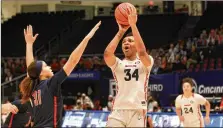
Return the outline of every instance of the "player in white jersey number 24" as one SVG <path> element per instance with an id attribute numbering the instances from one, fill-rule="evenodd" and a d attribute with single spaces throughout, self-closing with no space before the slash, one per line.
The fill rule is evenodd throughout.
<path id="1" fill-rule="evenodd" d="M 198 94 L 192 92 L 193 86 L 193 80 L 190 78 L 184 78 L 182 82 L 183 94 L 179 95 L 176 99 L 176 104 L 175 102 L 176 108 L 176 112 L 180 120 L 183 124 L 184 127 L 204 127 L 204 122 L 202 114 L 200 110 L 200 105 L 205 105 L 206 112 L 205 121 L 206 125 L 210 123 L 209 113 L 210 115 L 210 103 L 202 96 Z"/>
<path id="2" fill-rule="evenodd" d="M 119 28 L 118 32 L 113 39 L 109 44 L 105 50 L 104 55 L 104 59 L 106 63 L 111 69 L 113 73 L 114 78 L 117 84 L 117 91 L 115 99 L 113 103 L 113 108 L 111 114 L 109 115 L 106 127 L 146 127 L 147 99 L 147 90 L 148 80 L 150 73 L 151 68 L 154 62 L 152 57 L 147 54 L 145 46 L 137 27 L 136 24 L 137 15 L 133 12 L 137 11 L 133 9 L 129 9 L 130 13 L 128 19 L 132 32 L 125 37 L 122 42 L 122 49 L 125 56 L 124 60 L 120 60 L 120 59 L 116 57 L 114 53 L 117 47 L 119 42 L 129 27 L 130 26 L 123 26 L 118 24 Z"/>

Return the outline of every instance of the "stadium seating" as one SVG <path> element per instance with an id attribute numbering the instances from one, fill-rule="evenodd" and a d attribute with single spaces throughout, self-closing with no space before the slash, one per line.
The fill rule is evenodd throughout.
<path id="1" fill-rule="evenodd" d="M 69 25 L 75 20 L 79 18 L 83 18 L 85 16 L 84 15 L 83 11 L 64 11 L 62 12 L 48 12 L 28 13 L 24 13 L 18 14 L 11 19 L 6 22 L 5 21 L 2 25 L 2 32 L 3 30 L 2 37 L 2 47 L 5 49 L 2 49 L 2 56 L 15 56 L 13 57 L 20 56 L 24 56 L 25 51 L 24 42 L 23 30 L 27 25 L 31 24 L 33 27 L 34 33 L 39 33 L 39 37 L 37 39 L 35 43 L 35 47 L 36 49 L 45 44 L 54 36 L 55 36 L 60 33 L 63 29 Z"/>

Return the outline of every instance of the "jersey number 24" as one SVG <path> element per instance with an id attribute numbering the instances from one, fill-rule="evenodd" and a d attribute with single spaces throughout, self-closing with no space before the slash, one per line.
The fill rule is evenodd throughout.
<path id="1" fill-rule="evenodd" d="M 193 113 L 193 111 L 192 107 L 188 108 L 184 108 L 185 114 L 192 113 Z"/>
<path id="2" fill-rule="evenodd" d="M 127 75 L 124 77 L 125 81 L 129 81 L 133 78 L 137 79 L 136 80 L 137 82 L 139 78 L 138 69 L 135 69 L 133 73 L 131 75 L 131 69 L 124 69 L 124 73 Z"/>

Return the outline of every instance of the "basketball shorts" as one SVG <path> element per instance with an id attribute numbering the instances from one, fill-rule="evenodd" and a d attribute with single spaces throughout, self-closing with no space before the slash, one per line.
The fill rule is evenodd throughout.
<path id="1" fill-rule="evenodd" d="M 183 127 L 186 127 L 184 128 L 189 127 L 204 127 L 204 120 L 202 119 L 200 120 L 189 121 L 185 120 L 183 123 Z"/>
<path id="2" fill-rule="evenodd" d="M 106 126 L 107 127 L 146 127 L 146 120 L 147 122 L 146 114 L 146 110 L 128 110 L 120 109 L 118 110 L 113 110 L 109 116 L 108 115 L 108 120 Z"/>

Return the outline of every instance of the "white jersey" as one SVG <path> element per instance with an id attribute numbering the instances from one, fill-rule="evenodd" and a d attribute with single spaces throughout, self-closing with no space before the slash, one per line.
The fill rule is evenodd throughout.
<path id="1" fill-rule="evenodd" d="M 200 105 L 204 105 L 206 103 L 206 99 L 202 96 L 198 94 L 194 94 L 189 98 L 187 98 L 182 95 L 179 95 L 176 99 L 176 108 L 181 108 L 182 112 L 182 116 L 184 117 L 184 121 L 183 123 L 184 127 L 191 127 L 195 126 L 202 127 L 204 126 L 204 123 L 202 114 L 200 110 Z"/>
<path id="2" fill-rule="evenodd" d="M 126 60 L 121 60 L 117 58 L 116 59 L 116 63 L 111 67 L 113 74 L 114 78 L 116 82 L 117 91 L 113 106 L 113 109 L 147 109 L 147 100 L 146 102 L 147 96 L 147 91 L 148 81 L 150 73 L 150 71 L 153 65 L 153 57 L 149 56 L 151 60 L 151 64 L 149 67 L 145 67 L 142 62 L 138 58 L 132 61 Z"/>

